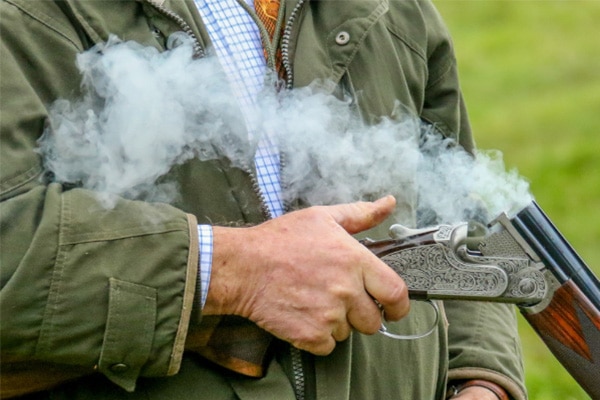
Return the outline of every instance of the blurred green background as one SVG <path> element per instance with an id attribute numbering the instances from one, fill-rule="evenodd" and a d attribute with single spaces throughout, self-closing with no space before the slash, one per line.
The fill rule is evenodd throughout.
<path id="1" fill-rule="evenodd" d="M 600 0 L 434 0 L 452 34 L 458 59 L 463 88 L 479 148 L 501 150 L 508 169 L 516 169 L 531 183 L 531 190 L 537 201 L 596 274 L 600 275 Z M 521 334 L 525 355 L 526 381 L 531 400 L 585 400 L 590 399 L 553 357 L 527 323 L 519 316 Z"/>

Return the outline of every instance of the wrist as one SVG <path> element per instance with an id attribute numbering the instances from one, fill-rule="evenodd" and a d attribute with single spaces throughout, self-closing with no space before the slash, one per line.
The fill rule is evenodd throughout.
<path id="1" fill-rule="evenodd" d="M 249 289 L 257 287 L 257 283 L 252 280 L 257 276 L 255 268 L 256 261 L 263 258 L 258 255 L 252 228 L 237 228 L 213 226 L 212 230 L 213 236 L 213 246 L 211 279 L 202 315 L 236 315 L 246 318 L 250 317 L 248 309 L 251 303 L 254 291 Z"/>
<path id="2" fill-rule="evenodd" d="M 236 270 L 235 247 L 234 243 L 240 243 L 240 239 L 237 235 L 238 228 L 231 228 L 214 226 L 212 232 L 213 245 L 211 283 L 208 289 L 207 295 L 203 311 L 203 315 L 221 315 L 234 314 L 235 305 L 239 300 L 239 289 L 238 280 L 240 273 Z"/>
<path id="3" fill-rule="evenodd" d="M 461 393 L 470 388 L 477 388 L 484 389 L 488 391 L 494 395 L 498 400 L 510 400 L 505 390 L 499 385 L 489 381 L 478 379 L 474 379 L 472 380 L 462 381 L 450 386 L 447 398 L 450 399 L 460 395 Z"/>

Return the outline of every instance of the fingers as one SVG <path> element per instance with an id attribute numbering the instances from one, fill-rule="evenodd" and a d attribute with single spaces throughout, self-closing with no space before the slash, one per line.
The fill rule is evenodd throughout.
<path id="1" fill-rule="evenodd" d="M 290 344 L 297 348 L 318 356 L 325 356 L 330 354 L 334 349 L 337 342 L 345 340 L 350 334 L 350 328 L 347 327 L 347 333 L 336 332 L 326 333 L 319 337 L 301 338 L 297 340 L 292 340 Z M 346 328 L 341 328 L 345 330 Z"/>
<path id="2" fill-rule="evenodd" d="M 403 280 L 390 268 L 366 248 L 352 240 L 341 259 L 337 259 L 341 264 L 351 259 L 348 270 L 343 274 L 358 273 L 358 279 L 355 286 L 350 285 L 341 290 L 336 290 L 336 298 L 343 299 L 345 314 L 337 315 L 335 319 L 324 325 L 318 340 L 301 341 L 296 346 L 314 354 L 321 355 L 329 354 L 335 347 L 335 343 L 347 339 L 353 329 L 365 334 L 375 334 L 381 326 L 382 318 L 381 310 L 375 300 L 380 304 L 385 313 L 387 319 L 398 320 L 405 316 L 409 310 L 408 290 Z M 386 196 L 374 202 L 360 202 L 324 207 L 328 214 L 347 232 L 351 234 L 372 228 L 385 220 L 392 212 L 396 204 L 394 196 Z"/>
<path id="3" fill-rule="evenodd" d="M 408 295 L 408 289 L 404 281 L 395 272 L 378 258 L 379 264 L 372 264 L 366 267 L 363 271 L 363 277 L 365 289 L 373 298 L 377 300 L 385 312 L 386 319 L 395 321 L 400 319 L 408 314 L 410 306 Z"/>
<path id="4" fill-rule="evenodd" d="M 355 330 L 365 334 L 374 334 L 381 326 L 381 319 L 379 309 L 374 301 L 366 295 L 365 300 L 360 306 L 352 307 L 347 314 L 342 313 L 333 318 L 319 328 L 318 324 L 314 326 L 315 330 L 311 333 L 307 331 L 306 336 L 297 337 L 291 343 L 296 347 L 316 355 L 322 356 L 330 354 L 334 349 L 337 343 L 348 339 L 352 331 Z"/>
<path id="5" fill-rule="evenodd" d="M 382 315 L 381 310 L 376 302 L 369 296 L 365 293 L 356 297 L 354 304 L 347 307 L 348 311 L 346 315 L 340 315 L 325 325 L 330 328 L 320 329 L 321 335 L 303 337 L 293 343 L 295 347 L 309 352 L 313 354 L 321 356 L 331 354 L 337 343 L 346 340 L 350 335 L 353 330 L 369 335 L 374 334 L 381 328 L 382 322 Z M 399 313 L 394 315 L 394 319 L 398 319 L 403 316 L 408 312 L 408 299 L 405 304 L 401 305 Z M 393 310 L 396 308 L 388 305 L 387 309 Z"/>
<path id="6" fill-rule="evenodd" d="M 346 340 L 350 335 L 352 328 L 347 319 L 345 317 L 344 320 L 339 322 L 335 327 L 332 332 L 331 335 L 333 339 L 337 342 L 340 342 Z"/>
<path id="7" fill-rule="evenodd" d="M 360 297 L 359 301 L 350 307 L 347 317 L 348 323 L 358 331 L 365 334 L 375 334 L 381 326 L 381 312 L 377 304 L 370 296 L 365 295 Z"/>
<path id="8" fill-rule="evenodd" d="M 336 222 L 345 229 L 348 233 L 353 234 L 369 229 L 381 223 L 391 214 L 395 207 L 396 201 L 394 197 L 390 195 L 385 197 L 381 198 L 374 202 L 358 202 L 333 206 L 329 207 L 329 211 Z"/>
<path id="9" fill-rule="evenodd" d="M 363 278 L 365 289 L 370 295 L 380 303 L 384 310 L 387 318 L 391 320 L 398 320 L 407 314 L 409 310 L 408 291 L 404 281 L 390 268 L 383 262 L 373 255 L 364 265 Z M 373 227 L 384 221 L 394 210 L 396 203 L 395 198 L 390 195 L 373 202 L 359 202 L 337 206 L 332 211 L 333 218 L 350 234 L 356 233 Z M 364 306 L 357 308 L 357 311 L 366 322 L 355 327 L 358 328 L 364 326 L 367 332 L 371 331 L 375 320 L 379 320 L 379 315 L 367 319 L 374 306 Z"/>
<path id="10" fill-rule="evenodd" d="M 394 196 L 388 196 L 373 202 L 360 202 L 333 206 L 315 207 L 299 210 L 250 228 L 213 228 L 214 247 L 212 276 L 204 313 L 233 314 L 247 318 L 275 336 L 291 343 L 296 347 L 318 355 L 327 355 L 334 349 L 336 342 L 347 339 L 352 329 L 367 334 L 375 333 L 381 325 L 381 313 L 374 299 L 381 303 L 389 319 L 399 319 L 409 311 L 407 291 L 402 279 L 383 262 L 350 235 L 374 227 L 390 215 L 395 207 Z"/>

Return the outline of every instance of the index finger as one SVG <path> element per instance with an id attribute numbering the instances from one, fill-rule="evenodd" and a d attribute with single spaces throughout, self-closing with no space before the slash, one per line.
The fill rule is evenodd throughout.
<path id="1" fill-rule="evenodd" d="M 344 228 L 348 233 L 353 234 L 369 229 L 383 222 L 393 211 L 396 205 L 396 201 L 393 196 L 389 195 L 372 202 L 359 202 L 330 206 L 328 210 L 330 214 L 338 224 Z"/>

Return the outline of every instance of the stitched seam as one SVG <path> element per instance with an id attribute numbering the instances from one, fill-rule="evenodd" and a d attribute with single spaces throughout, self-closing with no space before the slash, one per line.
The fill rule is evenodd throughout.
<path id="1" fill-rule="evenodd" d="M 192 311 L 194 304 L 196 284 L 198 277 L 198 264 L 199 252 L 198 243 L 197 222 L 195 216 L 188 214 L 188 224 L 190 232 L 189 234 L 190 238 L 188 260 L 181 314 L 170 363 L 168 368 L 167 375 L 175 375 L 179 370 L 182 359 L 184 349 Z"/>
<path id="2" fill-rule="evenodd" d="M 387 29 L 391 34 L 397 38 L 402 42 L 414 53 L 426 63 L 427 62 L 427 58 L 423 49 L 412 41 L 409 37 L 396 31 L 397 30 L 391 28 L 396 26 L 392 25 L 386 24 Z"/>
<path id="3" fill-rule="evenodd" d="M 40 330 L 40 335 L 36 349 L 36 354 L 44 354 L 51 351 L 52 343 L 53 320 L 56 313 L 57 305 L 59 301 L 61 292 L 60 288 L 62 280 L 67 257 L 67 250 L 61 245 L 63 233 L 67 228 L 70 215 L 68 209 L 68 200 L 63 198 L 61 206 L 61 212 L 59 216 L 58 238 L 56 259 L 53 267 L 51 276 L 47 302 Z"/>
<path id="4" fill-rule="evenodd" d="M 443 70 L 443 71 L 437 78 L 432 80 L 426 87 L 426 89 L 433 87 L 442 81 L 448 74 L 452 69 L 452 67 L 454 64 L 453 60 L 449 59 L 448 59 L 446 63 L 442 66 L 444 67 L 439 67 L 438 70 Z"/>
<path id="5" fill-rule="evenodd" d="M 42 169 L 40 165 L 35 165 L 28 170 L 11 177 L 3 181 L 0 185 L 0 192 L 3 198 L 4 197 L 11 192 L 25 185 L 41 175 Z"/>
<path id="6" fill-rule="evenodd" d="M 72 245 L 86 243 L 121 240 L 130 238 L 141 237 L 159 234 L 163 234 L 177 232 L 181 231 L 181 227 L 177 226 L 170 227 L 169 226 L 159 229 L 149 230 L 145 232 L 140 232 L 139 228 L 135 228 L 119 230 L 115 230 L 101 234 L 95 232 L 87 234 L 77 234 L 76 237 L 68 240 L 63 238 L 62 245 Z M 68 237 L 69 235 L 63 235 Z"/>
<path id="7" fill-rule="evenodd" d="M 75 47 L 79 50 L 83 50 L 81 44 L 77 41 L 72 39 L 68 34 L 65 29 L 65 25 L 61 24 L 61 22 L 47 15 L 36 13 L 35 9 L 31 8 L 25 6 L 26 2 L 22 4 L 17 4 L 10 0 L 4 0 L 8 3 L 20 10 L 34 20 L 45 26 L 58 34 Z M 36 2 L 31 2 L 34 4 Z"/>

